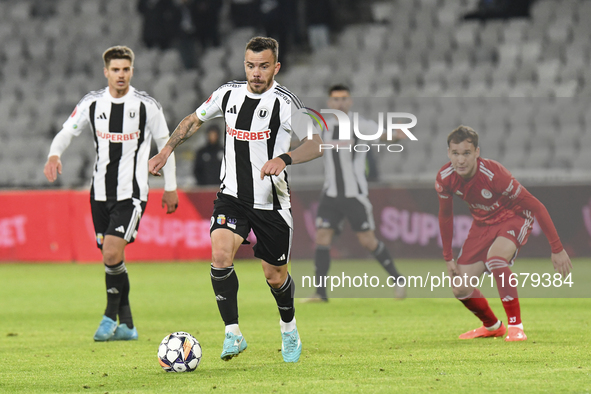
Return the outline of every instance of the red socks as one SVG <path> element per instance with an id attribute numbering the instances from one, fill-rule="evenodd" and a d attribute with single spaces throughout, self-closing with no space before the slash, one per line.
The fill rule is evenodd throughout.
<path id="1" fill-rule="evenodd" d="M 496 256 L 490 258 L 486 263 L 487 268 L 494 276 L 502 303 L 507 315 L 509 325 L 517 325 L 521 324 L 520 308 L 517 291 L 517 287 L 512 287 L 510 284 L 510 277 L 512 273 L 509 267 L 508 261 L 501 257 Z"/>
<path id="2" fill-rule="evenodd" d="M 491 327 L 496 324 L 498 320 L 494 313 L 491 309 L 486 299 L 483 295 L 478 289 L 474 289 L 471 295 L 466 298 L 459 299 L 464 305 L 482 321 L 485 327 Z"/>

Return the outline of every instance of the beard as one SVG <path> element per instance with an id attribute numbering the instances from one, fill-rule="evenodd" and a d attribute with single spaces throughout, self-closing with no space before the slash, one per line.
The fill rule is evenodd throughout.
<path id="1" fill-rule="evenodd" d="M 250 88 L 253 93 L 260 94 L 266 91 L 269 87 L 272 81 L 273 80 L 267 81 L 266 81 L 262 79 L 253 79 L 248 81 L 248 84 Z M 254 84 L 256 83 L 257 85 Z"/>

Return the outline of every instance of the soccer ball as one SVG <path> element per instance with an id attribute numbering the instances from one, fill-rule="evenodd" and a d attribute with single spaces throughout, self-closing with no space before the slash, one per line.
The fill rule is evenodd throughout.
<path id="1" fill-rule="evenodd" d="M 166 336 L 162 341 L 158 349 L 158 354 L 159 362 L 163 369 L 168 372 L 187 372 L 194 371 L 199 365 L 202 355 L 202 350 L 199 342 L 190 333 L 182 332 L 175 332 Z"/>

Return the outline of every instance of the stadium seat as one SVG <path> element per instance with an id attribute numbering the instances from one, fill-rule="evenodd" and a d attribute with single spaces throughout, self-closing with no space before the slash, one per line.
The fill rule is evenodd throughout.
<path id="1" fill-rule="evenodd" d="M 515 43 L 519 44 L 524 38 L 524 33 L 527 28 L 529 23 L 527 20 L 519 19 L 510 19 L 505 22 L 503 27 L 501 30 L 502 36 L 502 40 L 506 43 Z"/>
<path id="2" fill-rule="evenodd" d="M 567 152 L 589 141 L 582 129 L 591 125 L 591 114 L 585 100 L 577 100 L 564 104 L 559 99 L 548 107 L 556 109 L 555 131 L 542 128 L 543 120 L 536 117 L 541 108 L 534 111 L 532 102 L 521 101 L 515 96 L 542 97 L 591 97 L 591 23 L 591 0 L 573 0 L 566 5 L 557 0 L 538 0 L 531 5 L 531 19 L 490 20 L 483 23 L 462 21 L 462 14 L 476 8 L 477 0 L 445 1 L 420 0 L 416 1 L 375 2 L 372 7 L 375 22 L 346 26 L 337 43 L 314 55 L 292 53 L 297 61 L 278 75 L 278 80 L 300 95 L 311 94 L 324 97 L 330 83 L 342 82 L 350 84 L 355 95 L 393 97 L 439 96 L 443 104 L 431 103 L 435 110 L 421 114 L 421 122 L 433 123 L 434 130 L 452 131 L 463 112 L 464 120 L 477 126 L 489 152 L 503 154 L 504 139 L 518 141 L 507 149 L 525 148 L 522 135 L 527 127 L 534 127 L 533 136 L 551 137 L 549 148 L 554 153 L 547 165 L 565 168 L 576 160 L 579 166 L 587 161 L 574 155 L 569 159 Z M 39 122 L 24 122 L 28 129 L 13 128 L 14 116 L 25 116 L 43 100 L 44 108 L 40 112 L 48 128 L 59 128 L 76 103 L 88 90 L 101 88 L 106 84 L 95 57 L 105 47 L 117 43 L 124 34 L 136 53 L 136 74 L 132 85 L 155 96 L 177 116 L 202 101 L 220 84 L 234 78 L 244 79 L 242 62 L 244 42 L 257 33 L 253 28 L 228 29 L 221 48 L 209 48 L 200 59 L 200 66 L 208 75 L 184 72 L 177 51 L 147 50 L 140 40 L 142 19 L 138 14 L 135 2 L 54 0 L 56 13 L 33 18 L 30 13 L 33 2 L 0 2 L 0 66 L 3 77 L 0 81 L 0 119 L 10 119 L 0 126 L 0 139 L 16 130 L 39 129 Z M 529 168 L 539 167 L 542 153 L 525 155 L 522 164 Z M 475 112 L 466 112 L 471 107 L 461 100 L 449 104 L 456 96 L 474 98 Z M 504 107 L 487 97 L 512 97 Z M 127 24 L 108 23 L 124 14 Z M 507 111 L 513 106 L 524 113 L 520 115 Z M 90 51 L 76 51 L 76 46 L 94 49 Z M 431 144 L 420 155 L 431 153 Z"/>
<path id="3" fill-rule="evenodd" d="M 10 19 L 14 21 L 25 22 L 30 18 L 31 14 L 31 3 L 24 1 L 15 2 L 11 3 L 11 5 L 8 9 L 9 11 Z"/>
<path id="4" fill-rule="evenodd" d="M 520 56 L 521 64 L 530 67 L 535 65 L 539 59 L 541 55 L 542 51 L 542 46 L 541 42 L 532 41 L 534 42 L 526 42 L 521 45 L 520 50 Z"/>
<path id="5" fill-rule="evenodd" d="M 572 165 L 573 165 L 573 169 L 582 170 L 588 172 L 591 167 L 591 155 L 588 154 L 588 150 L 587 152 L 581 149 L 578 156 L 574 159 Z"/>
<path id="6" fill-rule="evenodd" d="M 462 47 L 467 47 L 471 48 L 475 46 L 476 40 L 476 35 L 479 28 L 478 22 L 465 22 L 455 29 L 454 35 L 455 41 L 457 46 Z"/>
<path id="7" fill-rule="evenodd" d="M 530 12 L 533 20 L 539 23 L 543 24 L 547 24 L 553 17 L 555 13 L 557 6 L 557 2 L 552 0 L 541 0 L 534 3 L 531 8 Z"/>
<path id="8" fill-rule="evenodd" d="M 225 71 L 220 69 L 214 69 L 210 70 L 207 70 L 207 74 L 202 77 L 198 82 L 202 96 L 207 97 L 222 84 L 228 81 L 229 79 Z"/>
<path id="9" fill-rule="evenodd" d="M 570 37 L 570 24 L 552 24 L 547 30 L 547 36 L 550 42 L 565 44 Z"/>
<path id="10" fill-rule="evenodd" d="M 388 22 L 394 9 L 394 5 L 390 2 L 385 1 L 381 2 L 375 2 L 371 4 L 372 16 L 374 21 L 383 23 Z"/>
<path id="11" fill-rule="evenodd" d="M 158 65 L 158 73 L 169 74 L 167 73 L 178 74 L 184 70 L 184 68 L 179 51 L 175 48 L 176 49 L 169 49 L 163 52 L 159 60 Z"/>
<path id="12" fill-rule="evenodd" d="M 558 71 L 561 65 L 559 59 L 555 58 L 556 59 L 547 60 L 538 64 L 537 69 L 537 73 L 538 81 L 541 83 L 551 84 L 555 83 L 556 78 L 558 74 Z"/>
<path id="13" fill-rule="evenodd" d="M 573 97 L 576 95 L 579 85 L 576 79 L 572 79 L 570 80 L 562 81 L 558 83 L 554 86 L 554 97 Z"/>

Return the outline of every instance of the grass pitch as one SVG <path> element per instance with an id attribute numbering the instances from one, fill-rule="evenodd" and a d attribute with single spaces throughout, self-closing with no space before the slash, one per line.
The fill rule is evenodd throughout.
<path id="1" fill-rule="evenodd" d="M 241 329 L 248 342 L 248 350 L 227 363 L 219 359 L 223 337 L 223 327 L 210 284 L 208 264 L 127 264 L 131 282 L 131 304 L 139 334 L 139 341 L 95 343 L 92 338 L 105 307 L 104 272 L 102 265 L 50 265 L 0 264 L 0 393 L 173 393 L 211 392 L 256 393 L 279 392 L 315 393 L 468 392 L 591 392 L 591 364 L 590 345 L 591 301 L 587 299 L 521 299 L 522 313 L 528 341 L 521 343 L 505 343 L 502 339 L 458 340 L 458 334 L 478 326 L 479 322 L 455 299 L 333 299 L 327 304 L 296 304 L 298 327 L 304 346 L 300 363 L 284 364 L 280 351 L 279 315 L 258 263 L 241 261 L 236 264 L 240 283 L 239 300 Z M 203 359 L 198 369 L 191 373 L 165 373 L 157 363 L 157 346 L 166 334 L 180 330 L 188 331 L 199 340 L 203 348 Z M 504 320 L 505 315 L 499 300 L 489 299 L 492 309 Z M 591 261 L 574 260 L 575 268 L 591 270 Z M 401 270 L 411 270 L 416 262 L 400 261 Z"/>

